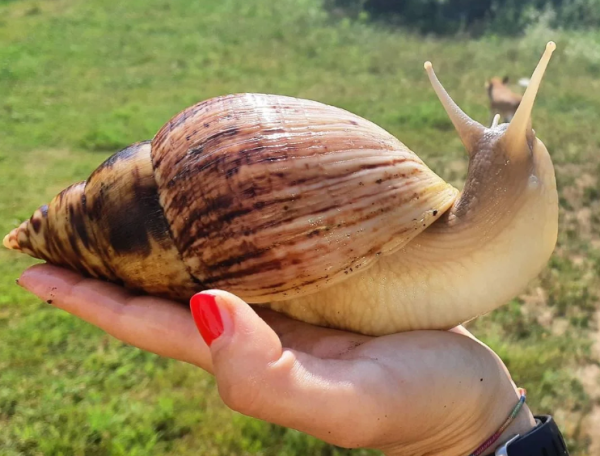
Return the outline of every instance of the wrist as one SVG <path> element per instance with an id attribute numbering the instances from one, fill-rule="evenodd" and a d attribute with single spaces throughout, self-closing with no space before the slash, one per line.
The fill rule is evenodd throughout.
<path id="1" fill-rule="evenodd" d="M 527 405 L 525 404 L 514 420 L 501 435 L 498 439 L 489 449 L 484 452 L 482 456 L 494 455 L 495 449 L 502 445 L 515 436 L 518 435 L 522 436 L 531 431 L 536 425 L 533 415 Z"/>
<path id="2" fill-rule="evenodd" d="M 478 364 L 472 363 L 477 369 L 477 375 L 473 375 L 475 381 L 452 383 L 451 378 L 445 381 L 449 387 L 447 395 L 455 398 L 454 407 L 443 414 L 443 427 L 435 426 L 435 420 L 431 420 L 431 425 L 423 424 L 423 432 L 414 440 L 406 440 L 387 447 L 379 446 L 386 456 L 415 456 L 425 454 L 435 454 L 439 456 L 464 456 L 472 453 L 499 430 L 518 403 L 520 395 L 507 370 L 497 355 L 484 345 L 470 346 L 476 353 Z M 535 427 L 535 419 L 525 403 L 511 422 L 499 437 L 482 455 L 493 455 L 496 448 L 517 434 L 523 435 Z"/>
<path id="3" fill-rule="evenodd" d="M 490 448 L 483 453 L 482 456 L 489 456 L 494 454 L 496 448 L 505 443 L 517 434 L 523 436 L 534 428 L 536 424 L 535 419 L 528 406 L 525 403 L 517 416 L 513 421 Z M 406 455 L 405 450 L 401 449 L 395 449 L 388 451 L 384 451 L 385 456 L 393 456 Z M 490 430 L 488 435 L 484 439 L 493 434 L 494 430 Z M 456 456 L 464 456 L 468 453 L 460 454 L 456 454 Z M 446 452 L 443 454 L 452 454 Z"/>

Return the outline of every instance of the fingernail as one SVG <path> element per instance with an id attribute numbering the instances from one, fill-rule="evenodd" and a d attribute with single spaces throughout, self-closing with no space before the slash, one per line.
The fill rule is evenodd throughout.
<path id="1" fill-rule="evenodd" d="M 224 328 L 222 318 L 214 295 L 200 293 L 193 296 L 190 302 L 190 306 L 195 323 L 201 335 L 208 346 L 223 333 Z"/>

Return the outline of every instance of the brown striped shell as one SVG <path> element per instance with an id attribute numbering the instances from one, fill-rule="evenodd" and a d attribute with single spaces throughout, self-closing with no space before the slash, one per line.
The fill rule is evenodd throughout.
<path id="1" fill-rule="evenodd" d="M 351 277 L 373 264 L 381 256 L 397 251 L 438 218 L 454 203 L 458 192 L 429 169 L 414 153 L 383 129 L 352 113 L 313 101 L 273 95 L 239 94 L 210 99 L 184 110 L 165 125 L 151 142 L 138 143 L 119 152 L 102 164 L 87 180 L 68 188 L 5 238 L 5 245 L 41 259 L 152 294 L 187 300 L 196 291 L 211 288 L 226 289 L 253 303 L 281 300 L 311 293 Z"/>

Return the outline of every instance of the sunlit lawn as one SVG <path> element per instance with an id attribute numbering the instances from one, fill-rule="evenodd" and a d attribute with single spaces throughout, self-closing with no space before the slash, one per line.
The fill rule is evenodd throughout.
<path id="1" fill-rule="evenodd" d="M 434 39 L 385 30 L 382 26 L 329 19 L 317 0 L 205 0 L 197 2 L 157 0 L 0 1 L 0 231 L 7 232 L 64 187 L 85 177 L 109 154 L 134 141 L 151 138 L 164 122 L 183 108 L 205 98 L 233 92 L 269 92 L 314 99 L 349 109 L 388 129 L 422 157 L 438 173 L 458 186 L 464 177 L 467 162 L 459 140 L 430 88 L 421 64 L 430 58 L 446 87 L 468 113 L 486 123 L 488 118 L 484 80 L 493 75 L 529 76 L 548 38 L 554 38 L 559 46 L 542 87 L 534 115 L 534 126 L 555 160 L 561 203 L 560 243 L 547 269 L 523 296 L 470 326 L 503 357 L 519 385 L 528 388 L 530 405 L 535 412 L 556 414 L 575 454 L 586 454 L 582 420 L 595 404 L 577 379 L 577 368 L 594 362 L 589 347 L 600 281 L 600 34 L 570 35 L 537 28 L 521 39 L 488 38 L 480 40 Z M 0 249 L 0 455 L 254 455 L 347 454 L 314 439 L 230 412 L 220 403 L 211 377 L 194 368 L 138 351 L 24 293 L 14 282 L 22 270 L 34 260 Z"/>

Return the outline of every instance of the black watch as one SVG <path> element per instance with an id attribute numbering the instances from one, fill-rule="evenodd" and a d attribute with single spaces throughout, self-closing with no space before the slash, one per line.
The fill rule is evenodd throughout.
<path id="1" fill-rule="evenodd" d="M 537 426 L 526 434 L 522 436 L 517 435 L 495 450 L 495 456 L 568 456 L 569 454 L 562 436 L 555 422 L 551 416 L 535 416 Z"/>

